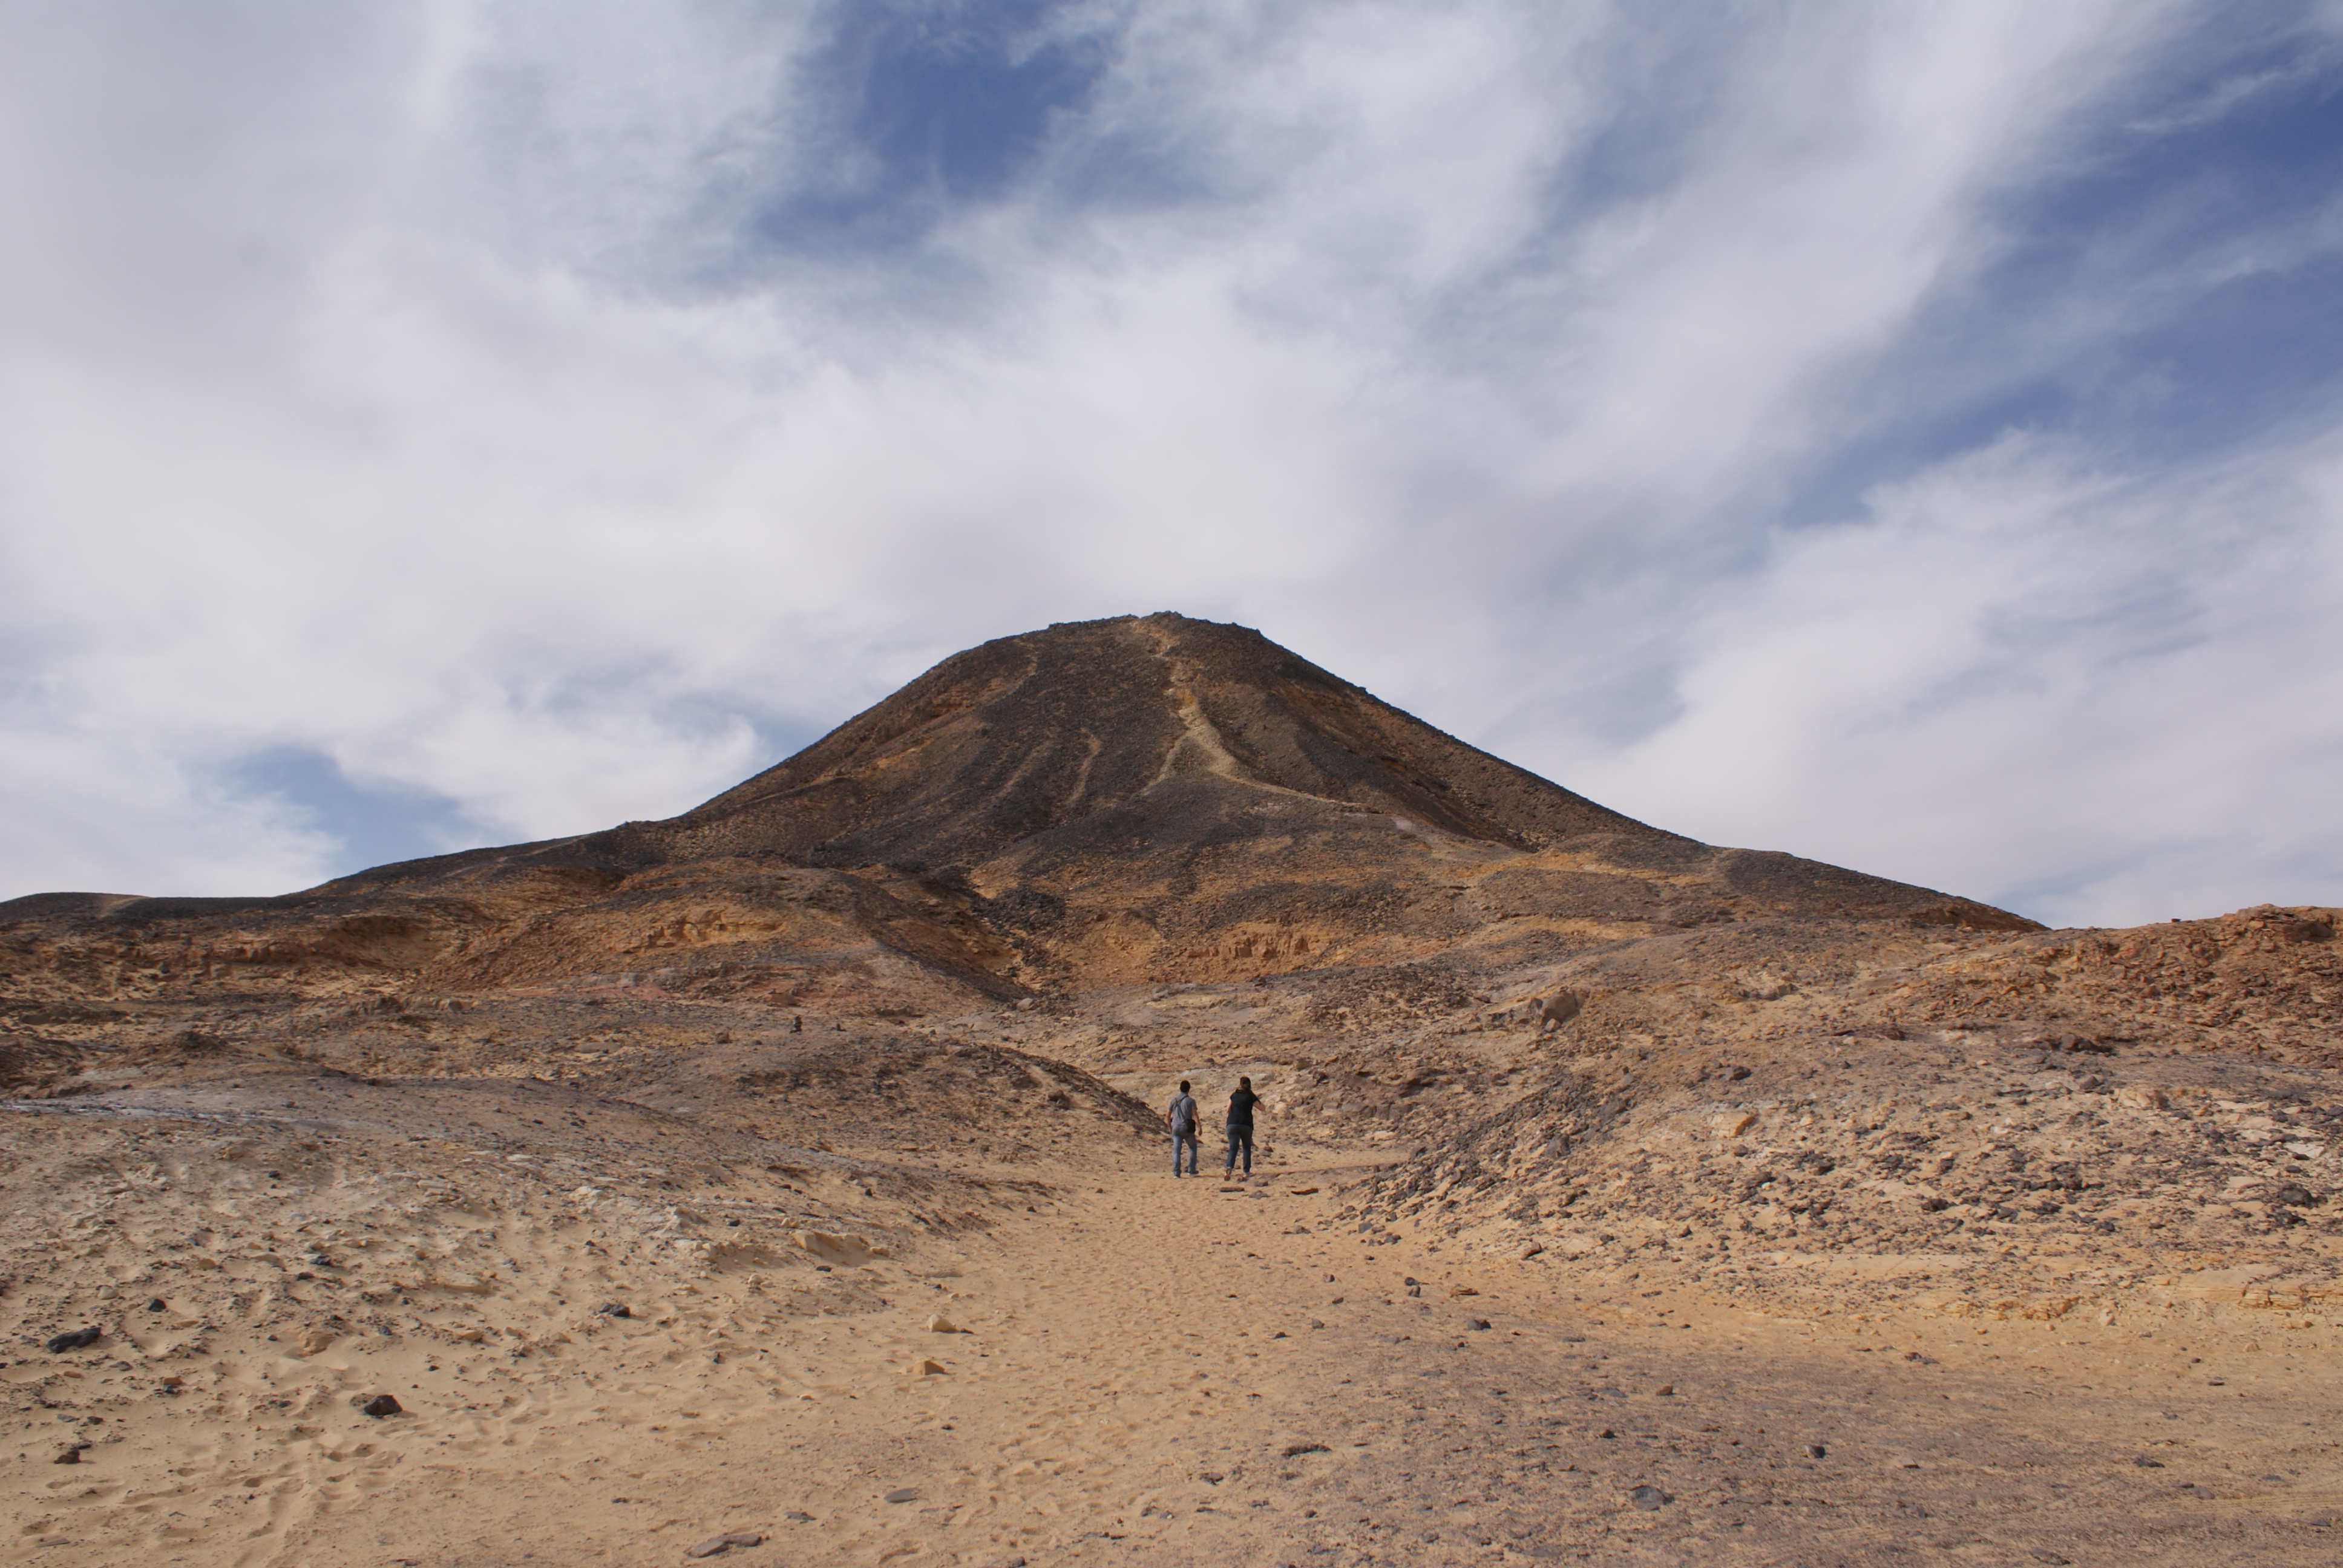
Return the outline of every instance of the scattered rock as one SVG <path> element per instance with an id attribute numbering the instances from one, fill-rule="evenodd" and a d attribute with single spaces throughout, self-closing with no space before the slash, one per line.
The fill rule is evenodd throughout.
<path id="1" fill-rule="evenodd" d="M 1654 1392 L 1656 1397 L 1672 1397 L 1674 1393 L 1674 1385 L 1672 1383 L 1659 1385 Z"/>
<path id="2" fill-rule="evenodd" d="M 1827 1452 L 1825 1445 L 1818 1442 L 1811 1442 L 1805 1445 L 1805 1452 L 1809 1458 L 1819 1460 L 1826 1457 Z"/>
<path id="3" fill-rule="evenodd" d="M 2047 1548 L 2032 1548 L 2029 1554 L 2035 1561 L 2058 1568 L 2069 1563 L 2069 1559 Z"/>
<path id="4" fill-rule="evenodd" d="M 403 1408 L 393 1395 L 383 1393 L 372 1397 L 359 1406 L 361 1412 L 369 1417 L 377 1419 L 403 1413 Z"/>
<path id="5" fill-rule="evenodd" d="M 1545 1250 L 1542 1244 L 1531 1243 L 1519 1254 L 1523 1261 L 1541 1255 Z"/>
<path id="6" fill-rule="evenodd" d="M 1725 1138 L 1739 1138 L 1756 1124 L 1757 1119 L 1754 1113 L 1743 1111 L 1727 1113 L 1718 1117 L 1715 1124 L 1720 1136 Z"/>
<path id="7" fill-rule="evenodd" d="M 1599 1439 L 1607 1440 L 1615 1440 L 1616 1435 L 1614 1430 L 1606 1427 L 1601 1430 L 1597 1434 Z"/>
<path id="8" fill-rule="evenodd" d="M 152 1298 L 146 1305 L 146 1310 L 149 1312 L 162 1312 L 167 1310 L 167 1303 L 160 1298 Z"/>
<path id="9" fill-rule="evenodd" d="M 918 1500 L 920 1494 L 917 1488 L 905 1487 L 893 1489 L 883 1494 L 883 1501 L 891 1504 L 898 1504 Z"/>
<path id="10" fill-rule="evenodd" d="M 1296 1196 L 1306 1196 L 1317 1194 L 1320 1191 L 1319 1187 L 1308 1186 L 1290 1190 L 1290 1195 Z"/>
<path id="11" fill-rule="evenodd" d="M 1492 1326 L 1490 1320 L 1476 1318 L 1472 1318 L 1467 1320 L 1468 1330 L 1475 1332 L 1488 1331 Z"/>
<path id="12" fill-rule="evenodd" d="M 735 1547 L 753 1547 L 761 1543 L 766 1538 L 760 1533 L 750 1532 L 736 1532 L 710 1538 L 689 1549 L 685 1555 L 690 1558 L 707 1558 L 721 1554 Z"/>
<path id="13" fill-rule="evenodd" d="M 1474 1288 L 1468 1285 L 1458 1284 L 1450 1286 L 1448 1294 L 1453 1298 L 1466 1298 L 1477 1296 L 1480 1292 Z"/>
<path id="14" fill-rule="evenodd" d="M 955 1334 L 966 1332 L 940 1314 L 929 1317 L 926 1326 L 929 1332 L 948 1334 Z"/>
<path id="15" fill-rule="evenodd" d="M 872 1257 L 883 1258 L 890 1255 L 885 1247 L 874 1245 L 863 1238 L 818 1231 L 798 1231 L 792 1232 L 793 1242 L 800 1249 L 831 1263 L 857 1263 Z"/>
<path id="16" fill-rule="evenodd" d="M 2280 1187 L 2273 1196 L 2272 1201 L 2278 1204 L 2293 1207 L 2308 1207 L 2316 1205 L 2319 1201 L 2308 1189 L 2298 1183 L 2289 1182 Z"/>
<path id="17" fill-rule="evenodd" d="M 1640 1511 L 1654 1512 L 1674 1499 L 1656 1486 L 1645 1484 L 1636 1486 L 1628 1494 L 1632 1505 Z"/>
<path id="18" fill-rule="evenodd" d="M 85 1348 L 96 1343 L 103 1335 L 103 1329 L 97 1326 L 89 1326 L 79 1330 L 60 1333 L 45 1341 L 45 1350 L 51 1353 L 59 1353 Z"/>
<path id="19" fill-rule="evenodd" d="M 1308 1453 L 1331 1452 L 1325 1444 L 1314 1442 L 1306 1442 L 1289 1445 L 1282 1452 L 1282 1457 L 1291 1458 Z"/>
<path id="20" fill-rule="evenodd" d="M 794 1523 L 813 1523 L 813 1516 L 801 1510 L 792 1510 L 784 1514 L 784 1518 Z"/>
<path id="21" fill-rule="evenodd" d="M 630 1319 L 633 1315 L 628 1306 L 623 1302 L 608 1302 L 595 1309 L 598 1314 L 615 1318 Z"/>
<path id="22" fill-rule="evenodd" d="M 2142 1468 L 2164 1468 L 2163 1462 L 2147 1456 L 2141 1456 L 2136 1458 L 2133 1462 L 2136 1466 Z"/>
<path id="23" fill-rule="evenodd" d="M 81 1462 L 81 1453 L 93 1446 L 85 1442 L 67 1446 L 61 1450 L 51 1462 L 58 1464 L 77 1464 Z"/>
<path id="24" fill-rule="evenodd" d="M 948 1375 L 948 1370 L 944 1365 L 931 1359 L 921 1361 L 917 1370 L 920 1376 Z"/>

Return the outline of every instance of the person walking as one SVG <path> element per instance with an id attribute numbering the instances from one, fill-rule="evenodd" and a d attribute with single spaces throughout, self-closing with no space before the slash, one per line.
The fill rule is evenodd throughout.
<path id="1" fill-rule="evenodd" d="M 1230 1098 L 1226 1125 L 1228 1146 L 1224 1174 L 1233 1173 L 1242 1150 L 1244 1175 L 1250 1179 L 1252 1157 L 1253 1114 L 1260 1097 L 1253 1092 L 1250 1077 L 1241 1077 L 1239 1086 Z"/>
<path id="2" fill-rule="evenodd" d="M 1172 1140 L 1172 1172 L 1176 1180 L 1181 1176 L 1181 1159 L 1183 1141 L 1186 1149 L 1188 1175 L 1196 1176 L 1200 1145 L 1199 1111 L 1188 1081 L 1182 1081 L 1177 1094 L 1167 1108 L 1166 1120 Z"/>

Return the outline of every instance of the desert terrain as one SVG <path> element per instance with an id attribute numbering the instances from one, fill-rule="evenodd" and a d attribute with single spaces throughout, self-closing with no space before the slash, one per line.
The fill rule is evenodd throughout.
<path id="1" fill-rule="evenodd" d="M 1243 629 L 1161 616 L 1054 628 L 963 653 L 781 766 L 671 821 L 379 869 L 296 895 L 195 900 L 57 892 L 0 906 L 0 1377 L 16 1443 L 0 1445 L 8 1560 L 55 1563 L 1153 1563 L 2332 1562 L 2343 1545 L 2343 1224 L 2331 1198 L 2343 1090 L 2335 910 L 2272 906 L 2124 930 L 2052 930 L 1964 897 L 1653 829 L 1463 746 Z M 1255 1171 L 1223 1181 L 1213 1112 L 1242 1073 L 1263 1093 Z M 1208 1111 L 1202 1179 L 1173 1181 L 1160 1111 L 1183 1077 Z"/>

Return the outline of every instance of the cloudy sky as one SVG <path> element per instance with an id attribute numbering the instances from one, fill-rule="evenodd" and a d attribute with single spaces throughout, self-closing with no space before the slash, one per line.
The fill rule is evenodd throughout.
<path id="1" fill-rule="evenodd" d="M 1991 900 L 2055 922 L 2113 924 L 2343 894 L 2343 5 L 2011 0 L 1639 5 L 1275 0 L 318 5 L 79 1 L 0 13 L 0 891 L 280 892 L 390 859 L 671 815 L 795 749 L 953 649 L 1052 621 L 1166 608 L 1245 623 L 1453 732 L 1630 814 L 1715 842 L 1783 849 Z"/>

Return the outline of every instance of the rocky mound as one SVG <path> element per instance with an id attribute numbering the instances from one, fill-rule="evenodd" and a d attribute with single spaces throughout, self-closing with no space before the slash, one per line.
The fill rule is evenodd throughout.
<path id="1" fill-rule="evenodd" d="M 1247 629 L 1161 615 L 1054 627 L 959 654 L 793 758 L 681 817 L 572 839 L 387 866 L 287 898 L 236 900 L 45 895 L 0 906 L 0 962 L 24 998 L 327 996 L 395 990 L 437 996 L 649 985 L 659 994 L 762 999 L 833 1014 L 911 1013 L 1137 980 L 1246 977 L 1391 963 L 1463 946 L 1549 957 L 1625 938 L 1767 917 L 1906 920 L 1950 929 L 2028 930 L 2028 922 L 1974 902 L 1779 854 L 1714 849 L 1638 823 L 1452 739 Z"/>

